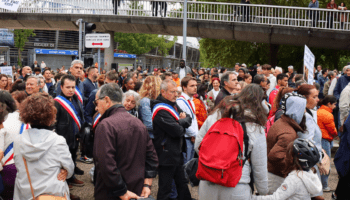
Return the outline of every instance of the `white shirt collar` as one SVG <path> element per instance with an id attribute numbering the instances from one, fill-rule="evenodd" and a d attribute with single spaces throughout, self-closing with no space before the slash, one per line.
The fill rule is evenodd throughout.
<path id="1" fill-rule="evenodd" d="M 186 101 L 188 100 L 192 101 L 193 99 L 193 97 L 190 98 L 186 93 L 182 92 L 181 95 L 182 96 L 184 97 Z"/>

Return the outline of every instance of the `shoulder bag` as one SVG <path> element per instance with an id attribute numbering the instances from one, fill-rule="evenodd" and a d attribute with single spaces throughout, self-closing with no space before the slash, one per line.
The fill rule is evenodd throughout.
<path id="1" fill-rule="evenodd" d="M 67 200 L 66 195 L 66 193 L 64 197 L 49 195 L 41 195 L 36 198 L 35 199 L 34 191 L 32 186 L 31 179 L 29 173 L 29 171 L 27 165 L 26 159 L 23 157 L 22 156 L 25 165 L 26 171 L 28 178 L 31 190 L 32 196 L 33 196 L 33 200 Z"/>

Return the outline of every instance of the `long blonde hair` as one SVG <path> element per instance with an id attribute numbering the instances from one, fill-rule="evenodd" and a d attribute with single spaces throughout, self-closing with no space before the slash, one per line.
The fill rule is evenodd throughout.
<path id="1" fill-rule="evenodd" d="M 145 97 L 147 97 L 151 99 L 156 99 L 160 93 L 160 83 L 157 83 L 160 81 L 154 76 L 147 76 L 144 81 L 142 86 L 139 92 L 141 99 Z"/>

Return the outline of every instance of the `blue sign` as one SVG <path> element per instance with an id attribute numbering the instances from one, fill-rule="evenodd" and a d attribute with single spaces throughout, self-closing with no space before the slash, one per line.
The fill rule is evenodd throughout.
<path id="1" fill-rule="evenodd" d="M 13 30 L 5 29 L 0 29 L 0 46 L 9 46 L 13 47 L 14 45 L 14 35 Z"/>
<path id="2" fill-rule="evenodd" d="M 128 54 L 118 53 L 114 53 L 114 57 L 121 58 L 136 58 L 136 55 L 134 54 Z"/>
<path id="3" fill-rule="evenodd" d="M 78 55 L 78 51 L 74 50 L 63 50 L 47 49 L 35 49 L 35 53 L 38 54 L 42 54 L 59 55 Z"/>

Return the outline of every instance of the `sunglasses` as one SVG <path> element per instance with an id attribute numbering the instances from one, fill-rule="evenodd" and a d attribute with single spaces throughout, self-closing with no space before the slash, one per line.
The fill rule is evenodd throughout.
<path id="1" fill-rule="evenodd" d="M 96 107 L 98 105 L 97 102 L 99 100 L 101 100 L 105 98 L 106 97 L 101 97 L 93 101 L 94 106 Z"/>

